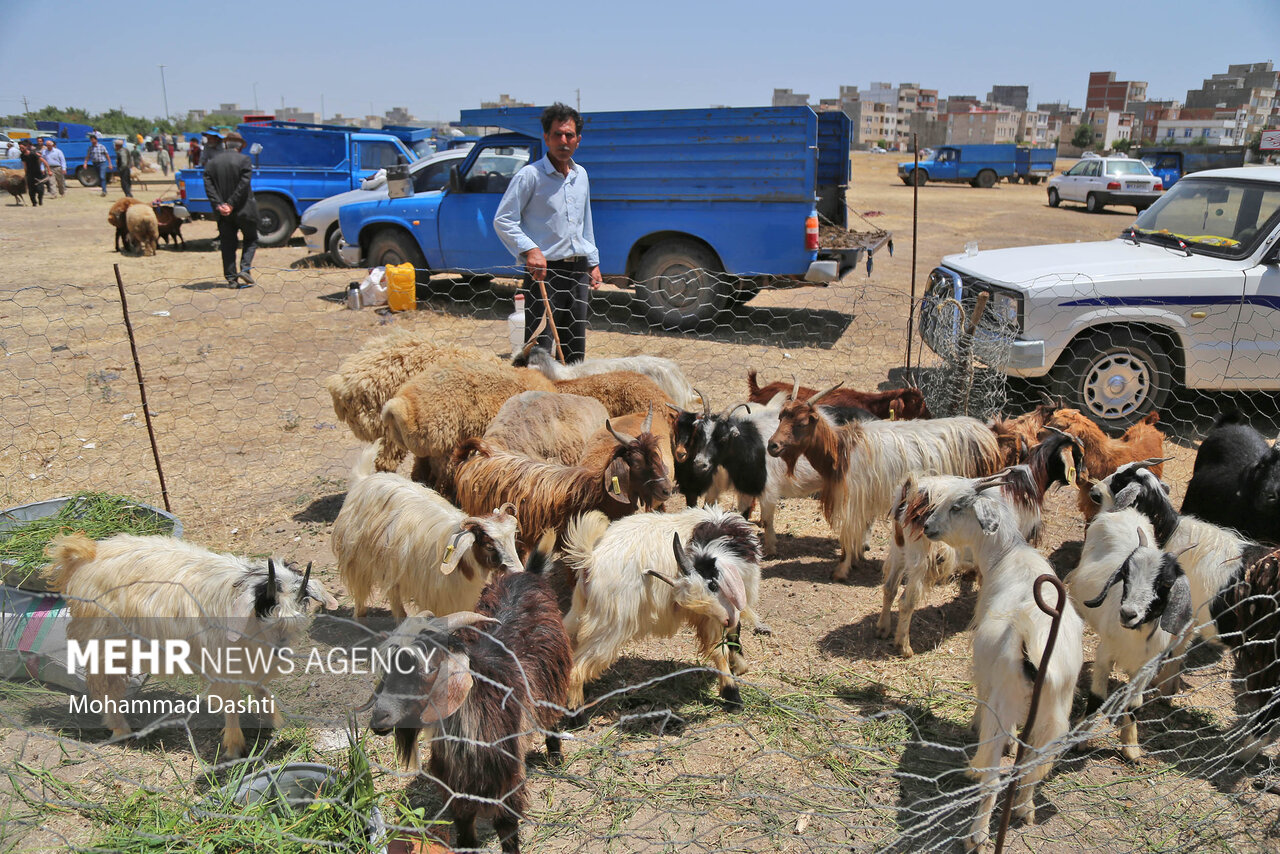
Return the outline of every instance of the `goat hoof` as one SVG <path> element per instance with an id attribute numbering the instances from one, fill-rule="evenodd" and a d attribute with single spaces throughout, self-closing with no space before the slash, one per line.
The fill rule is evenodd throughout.
<path id="1" fill-rule="evenodd" d="M 590 718 L 589 712 L 584 708 L 572 714 L 565 716 L 561 725 L 561 729 L 566 730 L 571 730 L 582 729 L 588 725 Z"/>
<path id="2" fill-rule="evenodd" d="M 878 624 L 875 633 L 876 637 L 880 639 L 888 639 L 892 634 L 890 626 L 886 624 Z"/>
<path id="3" fill-rule="evenodd" d="M 549 765 L 556 767 L 562 766 L 564 763 L 563 751 L 559 750 L 548 750 L 547 759 Z"/>
<path id="4" fill-rule="evenodd" d="M 753 628 L 753 635 L 772 636 L 773 634 L 773 629 L 768 625 L 758 621 Z"/>
<path id="5" fill-rule="evenodd" d="M 834 581 L 842 582 L 847 580 L 849 575 L 849 567 L 837 566 L 833 571 L 831 578 Z"/>
<path id="6" fill-rule="evenodd" d="M 1122 745 L 1121 749 L 1121 753 L 1124 759 L 1131 764 L 1138 764 L 1141 758 L 1141 749 L 1135 745 Z"/>
<path id="7" fill-rule="evenodd" d="M 733 712 L 741 711 L 744 707 L 739 688 L 735 685 L 727 685 L 720 690 L 720 696 L 724 703 L 727 710 Z"/>
<path id="8" fill-rule="evenodd" d="M 914 654 L 913 648 L 908 644 L 903 644 L 899 646 L 899 653 L 904 658 L 911 658 Z"/>

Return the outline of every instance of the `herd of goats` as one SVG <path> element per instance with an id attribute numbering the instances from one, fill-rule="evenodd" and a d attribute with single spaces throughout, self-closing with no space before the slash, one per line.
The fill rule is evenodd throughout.
<path id="1" fill-rule="evenodd" d="M 973 677 L 978 745 L 969 773 L 985 787 L 965 844 L 970 851 L 987 842 L 1001 758 L 1027 714 L 1035 679 L 1043 680 L 1038 714 L 1026 741 L 1034 756 L 1014 795 L 1014 816 L 1034 822 L 1033 790 L 1053 765 L 1049 746 L 1067 732 L 1087 623 L 1098 639 L 1089 693 L 1090 714 L 1104 703 L 1113 666 L 1128 674 L 1131 701 L 1121 715 L 1119 736 L 1126 759 L 1140 756 L 1134 714 L 1148 682 L 1175 693 L 1184 650 L 1197 638 L 1234 651 L 1245 694 L 1260 708 L 1240 723 L 1247 758 L 1280 735 L 1280 553 L 1280 526 L 1280 452 L 1234 413 L 1223 416 L 1201 445 L 1180 512 L 1161 477 L 1163 440 L 1154 412 L 1115 439 L 1058 400 L 989 424 L 969 417 L 932 418 L 918 389 L 863 393 L 837 386 L 820 391 L 782 382 L 760 386 L 751 371 L 748 400 L 717 413 L 671 360 L 645 356 L 589 360 L 565 367 L 531 346 L 508 361 L 419 332 L 400 331 L 367 342 L 326 382 L 337 415 L 367 447 L 360 455 L 331 539 L 339 573 L 360 620 L 378 590 L 400 622 L 382 646 L 396 655 L 367 704 L 375 733 L 393 732 L 397 754 L 409 769 L 418 767 L 418 734 L 433 731 L 428 771 L 447 795 L 460 847 L 476 847 L 476 818 L 491 818 L 504 851 L 515 851 L 526 799 L 523 744 L 542 733 L 552 762 L 561 759 L 560 734 L 591 714 L 583 687 L 615 663 L 629 643 L 690 627 L 719 677 L 720 696 L 730 709 L 742 707 L 737 678 L 747 671 L 739 631 L 770 632 L 757 614 L 762 559 L 775 553 L 774 513 L 781 498 L 816 496 L 841 548 L 835 580 L 866 556 L 873 522 L 888 518 L 893 532 L 883 570 L 884 603 L 877 634 L 890 638 L 893 602 L 903 590 L 894 642 L 902 655 L 911 656 L 910 617 L 927 590 L 962 571 L 976 572 L 981 585 L 973 619 Z M 71 603 L 71 638 L 92 639 L 108 614 L 162 627 L 165 619 L 223 615 L 239 629 L 212 626 L 200 639 L 207 646 L 288 644 L 305 635 L 313 611 L 338 604 L 307 569 L 216 553 L 174 538 L 119 535 L 97 543 L 74 534 L 49 549 L 56 586 Z M 1044 495 L 1055 484 L 1076 490 L 1088 526 L 1079 565 L 1069 574 L 1055 650 L 1044 658 L 1052 618 L 1036 605 L 1035 580 L 1053 569 L 1036 547 Z M 222 755 L 242 756 L 246 744 L 235 712 L 226 713 Z M 125 676 L 89 676 L 94 698 L 122 698 Z M 222 682 L 209 677 L 212 692 L 237 698 L 246 680 Z M 123 714 L 107 712 L 104 720 L 118 738 L 131 732 Z M 268 668 L 247 679 L 255 695 L 267 697 Z M 721 508 L 718 497 L 736 492 L 737 512 Z M 415 458 L 411 478 L 395 473 L 408 454 Z M 663 512 L 676 489 L 687 508 Z M 746 518 L 757 503 L 762 537 Z"/>

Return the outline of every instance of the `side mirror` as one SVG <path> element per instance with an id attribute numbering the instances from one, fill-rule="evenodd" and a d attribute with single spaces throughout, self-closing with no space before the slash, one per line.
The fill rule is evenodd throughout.
<path id="1" fill-rule="evenodd" d="M 249 154 L 255 157 L 261 153 L 262 149 L 262 144 L 255 142 L 250 146 L 249 150 Z"/>
<path id="2" fill-rule="evenodd" d="M 451 192 L 459 193 L 464 192 L 464 184 L 459 167 L 455 165 L 450 168 L 448 187 Z"/>

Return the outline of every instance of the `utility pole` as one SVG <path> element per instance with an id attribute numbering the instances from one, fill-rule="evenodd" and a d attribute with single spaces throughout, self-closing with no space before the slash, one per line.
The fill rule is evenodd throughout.
<path id="1" fill-rule="evenodd" d="M 576 108 L 579 112 L 581 107 L 580 88 L 575 89 L 576 97 Z"/>
<path id="2" fill-rule="evenodd" d="M 254 81 L 253 85 L 254 103 L 254 110 L 256 114 L 260 112 L 258 97 L 258 92 L 257 90 L 258 82 Z"/>
<path id="3" fill-rule="evenodd" d="M 324 95 L 322 92 L 320 98 L 321 104 L 320 119 L 320 123 L 324 123 L 325 115 Z"/>
<path id="4" fill-rule="evenodd" d="M 162 85 L 162 92 L 164 100 L 165 114 L 166 121 L 170 119 L 170 114 L 167 99 L 167 90 L 164 73 L 165 65 L 161 64 L 159 66 Z"/>
<path id="5" fill-rule="evenodd" d="M 23 95 L 22 99 L 24 106 L 24 115 L 30 113 L 27 96 Z"/>

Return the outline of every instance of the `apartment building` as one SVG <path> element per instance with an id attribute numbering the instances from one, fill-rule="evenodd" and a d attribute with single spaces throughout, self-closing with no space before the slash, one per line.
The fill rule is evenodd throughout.
<path id="1" fill-rule="evenodd" d="M 994 85 L 987 96 L 987 101 L 994 105 L 1000 105 L 1024 112 L 1028 108 L 1029 92 L 1029 87 L 1024 85 Z"/>
<path id="2" fill-rule="evenodd" d="M 1014 143 L 1019 135 L 1019 128 L 1022 114 L 1018 111 L 985 109 L 961 113 L 947 113 L 947 144 L 981 144 Z"/>
<path id="3" fill-rule="evenodd" d="M 1245 118 L 1245 135 L 1249 137 L 1261 130 L 1280 126 L 1280 71 L 1274 70 L 1272 62 L 1266 62 L 1229 65 L 1226 73 L 1215 74 L 1204 80 L 1201 88 L 1187 91 L 1186 108 L 1193 109 L 1243 110 Z"/>
<path id="4" fill-rule="evenodd" d="M 1094 145 L 1105 150 L 1111 148 L 1116 141 L 1133 139 L 1132 133 L 1134 120 L 1133 113 L 1108 109 L 1085 109 L 1081 121 L 1087 123 L 1093 128 Z"/>
<path id="5" fill-rule="evenodd" d="M 1153 140 L 1157 138 L 1158 122 L 1178 119 L 1182 106 L 1180 102 L 1172 100 L 1154 101 L 1131 102 L 1128 109 L 1134 115 L 1131 138 L 1136 141 Z"/>
<path id="6" fill-rule="evenodd" d="M 1117 81 L 1115 71 L 1089 73 L 1085 110 L 1107 110 L 1121 112 L 1128 110 L 1128 106 L 1131 102 L 1146 101 L 1147 82 L 1125 81 Z"/>

